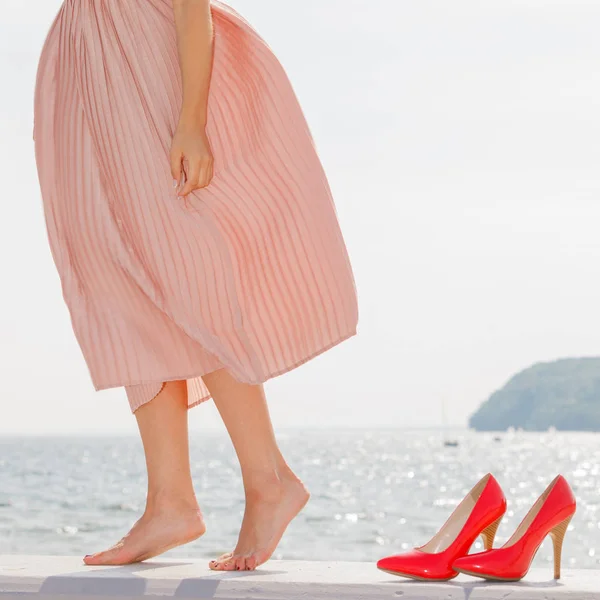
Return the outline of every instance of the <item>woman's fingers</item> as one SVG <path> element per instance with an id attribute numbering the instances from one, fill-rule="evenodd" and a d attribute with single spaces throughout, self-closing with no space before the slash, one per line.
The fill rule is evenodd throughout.
<path id="1" fill-rule="evenodd" d="M 179 196 L 186 196 L 193 191 L 207 186 L 211 181 L 213 174 L 213 159 L 209 156 L 201 158 L 196 158 L 188 159 L 189 167 L 186 182 L 178 193 Z"/>
<path id="2" fill-rule="evenodd" d="M 182 172 L 182 161 L 183 155 L 181 151 L 173 148 L 170 154 L 170 160 L 171 172 L 173 179 L 173 184 L 175 188 L 178 186 L 181 180 Z"/>
<path id="3" fill-rule="evenodd" d="M 196 158 L 188 158 L 188 163 L 187 178 L 183 186 L 178 193 L 179 196 L 186 196 L 196 188 L 199 179 L 200 173 L 200 160 Z"/>

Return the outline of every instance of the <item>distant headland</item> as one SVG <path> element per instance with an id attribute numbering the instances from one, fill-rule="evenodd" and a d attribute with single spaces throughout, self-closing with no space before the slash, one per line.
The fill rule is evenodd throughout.
<path id="1" fill-rule="evenodd" d="M 506 385 L 491 395 L 470 418 L 469 427 L 481 431 L 502 431 L 511 428 L 533 431 L 545 431 L 551 428 L 574 431 L 600 431 L 600 357 L 587 357 L 583 358 L 568 358 L 546 363 L 538 363 L 514 375 Z"/>

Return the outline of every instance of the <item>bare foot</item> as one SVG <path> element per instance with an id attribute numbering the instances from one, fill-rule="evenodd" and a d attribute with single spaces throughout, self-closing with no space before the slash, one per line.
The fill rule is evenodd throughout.
<path id="1" fill-rule="evenodd" d="M 256 486 L 255 490 L 246 493 L 246 507 L 238 543 L 233 553 L 227 553 L 208 564 L 212 570 L 253 570 L 271 557 L 291 520 L 297 515 L 311 496 L 302 483 L 290 470 L 285 476 L 275 477 L 270 481 Z"/>
<path id="2" fill-rule="evenodd" d="M 182 507 L 172 507 L 146 512 L 134 525 L 130 532 L 116 544 L 112 547 L 105 551 L 86 556 L 83 561 L 88 565 L 120 565 L 138 562 L 151 558 L 177 546 L 193 541 L 205 533 L 205 526 L 200 509 L 188 506 Z"/>

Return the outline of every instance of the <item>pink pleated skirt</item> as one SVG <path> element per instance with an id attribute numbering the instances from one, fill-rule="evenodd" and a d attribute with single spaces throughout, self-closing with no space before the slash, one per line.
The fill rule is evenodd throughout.
<path id="1" fill-rule="evenodd" d="M 35 94 L 34 139 L 48 238 L 75 333 L 96 390 L 125 386 L 132 411 L 156 397 L 166 381 L 187 380 L 189 407 L 211 397 L 200 376 L 225 367 L 237 380 L 255 385 L 292 369 L 355 334 L 358 316 L 355 282 L 330 190 L 304 117 L 285 72 L 267 45 L 243 18 L 221 2 L 212 3 L 215 36 L 207 131 L 215 159 L 215 173 L 211 184 L 182 201 L 174 195 L 168 155 L 182 100 L 172 0 L 65 0 L 48 34 L 40 59 Z"/>

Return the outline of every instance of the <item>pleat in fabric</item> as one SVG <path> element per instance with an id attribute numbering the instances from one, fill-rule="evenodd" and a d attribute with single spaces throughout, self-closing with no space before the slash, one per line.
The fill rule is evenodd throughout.
<path id="1" fill-rule="evenodd" d="M 168 0 L 66 0 L 53 23 L 41 55 L 36 86 L 34 132 L 36 156 L 49 242 L 74 330 L 96 390 L 124 385 L 133 411 L 156 396 L 166 381 L 187 380 L 189 407 L 210 397 L 201 375 L 226 367 L 241 382 L 261 383 L 301 364 L 355 334 L 358 316 L 355 282 L 328 183 L 306 122 L 288 78 L 269 47 L 240 15 L 222 3 L 212 3 L 215 36 L 207 131 L 216 162 L 212 184 L 181 201 L 175 197 L 169 165 L 169 150 L 181 103 L 181 86 L 172 3 Z"/>

